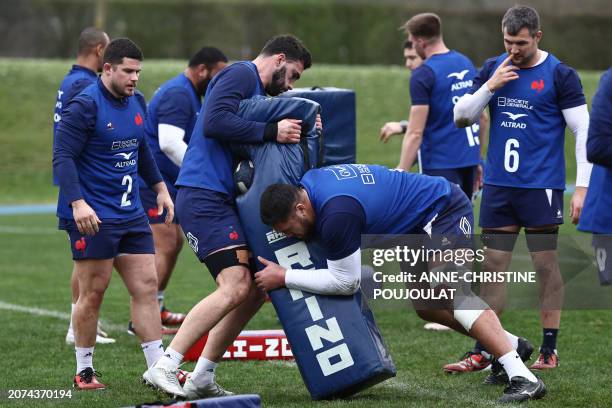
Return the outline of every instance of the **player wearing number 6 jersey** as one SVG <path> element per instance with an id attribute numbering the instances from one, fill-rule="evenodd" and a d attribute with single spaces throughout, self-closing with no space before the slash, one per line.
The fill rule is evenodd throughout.
<path id="1" fill-rule="evenodd" d="M 156 298 L 157 284 L 153 253 L 154 249 L 151 231 L 138 194 L 138 175 L 157 192 L 157 204 L 159 212 L 167 210 L 166 224 L 171 223 L 174 211 L 172 201 L 144 137 L 144 117 L 146 109 L 144 98 L 134 92 L 141 68 L 142 52 L 132 41 L 124 38 L 112 41 L 104 52 L 102 77 L 70 101 L 63 111 L 56 135 L 53 163 L 60 187 L 57 212 L 60 228 L 68 233 L 79 286 L 79 296 L 73 315 L 77 368 L 73 386 L 82 389 L 98 389 L 106 387 L 99 382 L 92 363 L 99 309 L 114 266 L 122 276 L 131 298 L 132 319 L 142 342 L 142 347 L 149 367 L 163 354 L 160 316 Z"/>
<path id="2" fill-rule="evenodd" d="M 558 224 L 563 224 L 563 191 L 565 186 L 564 136 L 566 126 L 570 127 L 576 138 L 576 158 L 577 166 L 576 189 L 570 204 L 570 215 L 574 224 L 578 222 L 589 182 L 591 167 L 586 158 L 586 138 L 588 130 L 589 116 L 580 80 L 575 70 L 564 64 L 551 54 L 537 48 L 542 35 L 536 10 L 525 6 L 514 6 L 507 11 L 501 23 L 506 53 L 487 60 L 476 78 L 470 93 L 459 100 L 454 109 L 455 122 L 459 126 L 470 126 L 488 104 L 491 120 L 490 139 L 480 216 L 483 242 L 487 246 L 483 271 L 506 271 L 510 264 L 513 247 L 521 227 L 525 229 L 528 249 L 539 278 L 541 317 L 544 338 L 540 351 L 540 359 L 531 367 L 538 369 L 553 368 L 557 366 L 556 338 L 560 322 L 560 310 L 563 299 L 563 284 L 557 259 L 557 244 Z M 503 308 L 504 288 L 485 285 L 480 291 L 499 312 Z M 476 352 L 483 351 L 478 344 Z"/>
<path id="3" fill-rule="evenodd" d="M 410 81 L 410 91 L 412 104 L 408 126 L 402 146 L 400 161 L 398 167 L 408 171 L 412 166 L 420 150 L 420 165 L 422 173 L 430 175 L 441 176 L 454 183 L 459 185 L 470 199 L 479 186 L 480 140 L 481 134 L 478 123 L 464 129 L 457 128 L 453 122 L 453 107 L 457 100 L 471 88 L 476 69 L 470 60 L 459 52 L 447 48 L 444 44 L 440 18 L 431 12 L 413 16 L 403 27 L 417 54 L 423 59 L 424 63 L 413 71 Z M 488 120 L 483 113 L 483 124 Z"/>

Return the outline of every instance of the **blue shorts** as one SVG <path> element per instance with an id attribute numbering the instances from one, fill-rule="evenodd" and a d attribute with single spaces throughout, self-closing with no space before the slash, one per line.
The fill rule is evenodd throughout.
<path id="1" fill-rule="evenodd" d="M 459 186 L 470 200 L 474 192 L 473 189 L 474 182 L 476 178 L 478 166 L 470 166 L 468 167 L 449 169 L 424 169 L 423 174 L 434 176 L 440 176 L 453 183 L 459 185 Z"/>
<path id="2" fill-rule="evenodd" d="M 74 220 L 62 219 L 59 220 L 59 229 L 64 230 L 68 233 L 73 260 L 96 259 L 111 259 L 115 257 L 119 254 L 155 254 L 152 232 L 146 217 L 143 215 L 134 219 L 126 221 L 112 220 L 102 220 L 99 232 L 92 236 L 83 235 L 79 232 Z"/>
<path id="3" fill-rule="evenodd" d="M 448 203 L 445 208 L 440 211 L 425 218 L 426 223 L 419 232 L 425 231 L 430 238 L 426 243 L 426 247 L 440 249 L 473 248 L 473 227 L 474 221 L 472 204 L 461 188 L 451 182 L 451 192 Z"/>
<path id="4" fill-rule="evenodd" d="M 141 185 L 139 191 L 142 204 L 150 224 L 160 224 L 165 222 L 165 217 L 167 212 L 164 208 L 164 212 L 160 215 L 157 215 L 157 193 L 146 186 Z M 171 198 L 176 206 L 176 198 L 177 190 L 172 186 L 167 184 L 168 189 Z M 175 215 L 173 221 L 174 224 L 179 224 L 178 216 L 175 211 Z"/>
<path id="5" fill-rule="evenodd" d="M 482 194 L 479 225 L 484 228 L 494 228 L 515 225 L 523 227 L 539 227 L 547 225 L 563 224 L 563 190 L 543 189 L 533 189 L 497 186 L 485 184 Z"/>
<path id="6" fill-rule="evenodd" d="M 176 197 L 176 212 L 181 220 L 181 226 L 190 246 L 201 262 L 212 252 L 230 246 L 246 245 L 245 235 L 242 229 L 237 212 L 234 199 L 226 194 L 208 189 L 180 187 Z"/>
<path id="7" fill-rule="evenodd" d="M 592 243 L 595 253 L 595 258 L 599 276 L 600 284 L 604 286 L 612 285 L 612 235 L 596 234 L 594 233 L 592 237 Z"/>

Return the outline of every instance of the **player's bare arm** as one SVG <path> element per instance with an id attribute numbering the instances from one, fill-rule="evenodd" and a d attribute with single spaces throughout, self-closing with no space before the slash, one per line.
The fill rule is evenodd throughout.
<path id="1" fill-rule="evenodd" d="M 383 125 L 380 131 L 379 136 L 379 140 L 383 141 L 383 143 L 387 143 L 391 136 L 398 134 L 405 133 L 401 122 L 388 122 Z"/>
<path id="2" fill-rule="evenodd" d="M 163 181 L 156 184 L 152 188 L 157 194 L 157 200 L 158 214 L 162 214 L 165 208 L 167 212 L 165 219 L 165 224 L 170 226 L 174 217 L 174 205 L 167 188 L 166 184 Z"/>
<path id="3" fill-rule="evenodd" d="M 405 135 L 402 143 L 402 147 L 400 161 L 397 167 L 404 170 L 409 171 L 416 159 L 419 148 L 421 144 L 426 123 L 429 111 L 429 105 L 417 105 L 410 108 L 410 120 L 408 125 L 408 129 Z"/>
<path id="4" fill-rule="evenodd" d="M 98 217 L 93 209 L 86 203 L 84 199 L 80 199 L 71 203 L 74 219 L 77 225 L 79 233 L 92 236 L 99 232 L 99 224 L 103 223 Z"/>
<path id="5" fill-rule="evenodd" d="M 266 267 L 255 274 L 255 280 L 258 287 L 263 290 L 270 291 L 285 286 L 285 279 L 286 269 L 279 265 L 260 256 L 257 259 Z"/>

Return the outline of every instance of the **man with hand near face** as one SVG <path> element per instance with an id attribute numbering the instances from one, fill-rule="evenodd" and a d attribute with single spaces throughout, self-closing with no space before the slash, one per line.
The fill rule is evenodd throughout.
<path id="1" fill-rule="evenodd" d="M 470 126 L 488 105 L 491 119 L 490 138 L 480 215 L 483 243 L 486 248 L 483 271 L 506 271 L 510 264 L 514 245 L 520 229 L 524 227 L 527 244 L 539 280 L 540 290 L 540 315 L 543 328 L 543 340 L 538 361 L 530 367 L 536 369 L 550 369 L 558 366 L 557 340 L 563 300 L 563 283 L 557 258 L 558 226 L 563 223 L 563 192 L 565 185 L 564 134 L 567 125 L 576 137 L 576 190 L 570 202 L 570 216 L 574 225 L 578 222 L 589 182 L 592 165 L 587 161 L 586 150 L 589 116 L 581 83 L 576 71 L 539 47 L 542 36 L 539 17 L 535 9 L 525 6 L 514 6 L 507 11 L 502 20 L 502 32 L 506 52 L 485 62 L 469 93 L 459 100 L 454 109 L 455 124 L 462 127 Z M 504 284 L 486 284 L 481 287 L 481 293 L 500 314 L 504 306 L 505 290 Z M 486 351 L 478 342 L 473 352 L 479 354 Z M 496 384 L 494 367 L 491 382 Z"/>

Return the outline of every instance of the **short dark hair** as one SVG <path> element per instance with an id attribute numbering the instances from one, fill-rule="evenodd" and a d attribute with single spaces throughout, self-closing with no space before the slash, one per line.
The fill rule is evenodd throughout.
<path id="1" fill-rule="evenodd" d="M 104 31 L 94 27 L 88 27 L 81 32 L 79 36 L 77 50 L 78 55 L 85 55 L 89 54 L 92 49 L 101 44 L 106 45 L 107 37 L 106 33 Z"/>
<path id="2" fill-rule="evenodd" d="M 404 41 L 403 45 L 403 49 L 412 49 L 413 47 L 413 43 L 411 41 L 405 40 L 407 41 Z"/>
<path id="3" fill-rule="evenodd" d="M 304 64 L 304 69 L 308 69 L 312 64 L 312 59 L 309 51 L 299 39 L 294 36 L 289 34 L 279 35 L 274 37 L 267 42 L 261 51 L 259 55 L 269 56 L 281 53 L 284 53 L 287 59 L 293 61 L 300 61 Z"/>
<path id="4" fill-rule="evenodd" d="M 286 221 L 290 216 L 295 205 L 299 200 L 299 188 L 290 184 L 272 184 L 266 188 L 260 199 L 260 212 L 261 220 L 264 224 L 272 226 L 277 223 Z"/>
<path id="5" fill-rule="evenodd" d="M 518 34 L 523 28 L 527 28 L 531 37 L 534 37 L 540 29 L 540 19 L 536 10 L 532 7 L 520 5 L 517 5 L 507 10 L 502 20 L 502 31 L 505 30 L 508 34 L 513 36 Z"/>
<path id="6" fill-rule="evenodd" d="M 196 53 L 191 57 L 189 61 L 188 66 L 192 68 L 197 66 L 203 64 L 205 65 L 207 69 L 211 69 L 214 65 L 220 62 L 224 62 L 227 63 L 228 61 L 227 57 L 223 53 L 222 51 L 214 47 L 203 47 Z"/>
<path id="7" fill-rule="evenodd" d="M 438 39 L 442 34 L 442 25 L 440 17 L 433 13 L 422 13 L 414 16 L 407 21 L 404 25 L 404 30 L 408 33 L 413 34 L 411 36 L 423 38 L 427 40 Z"/>
<path id="8" fill-rule="evenodd" d="M 123 62 L 123 58 L 135 59 L 141 61 L 143 60 L 143 55 L 141 50 L 134 42 L 127 38 L 119 38 L 110 42 L 105 51 L 103 59 L 103 63 L 120 64 Z"/>

